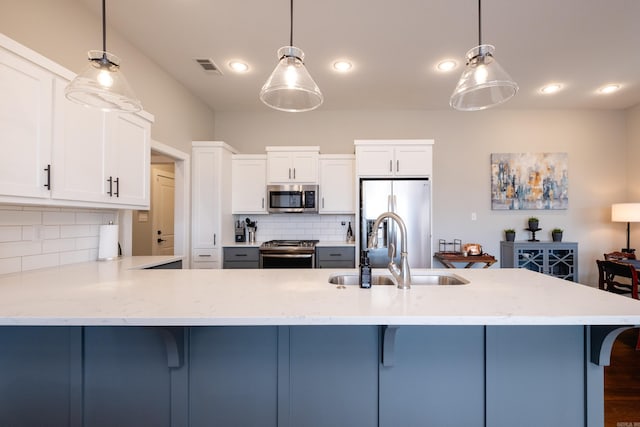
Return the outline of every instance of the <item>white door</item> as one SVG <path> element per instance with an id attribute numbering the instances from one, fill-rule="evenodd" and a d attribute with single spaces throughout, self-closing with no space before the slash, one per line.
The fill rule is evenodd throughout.
<path id="1" fill-rule="evenodd" d="M 151 201 L 152 223 L 152 255 L 174 255 L 174 198 L 175 188 L 174 175 L 175 174 L 152 167 L 152 196 Z"/>

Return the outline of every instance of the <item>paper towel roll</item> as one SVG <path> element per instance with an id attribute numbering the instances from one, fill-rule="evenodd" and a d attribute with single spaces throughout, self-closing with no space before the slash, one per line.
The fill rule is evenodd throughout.
<path id="1" fill-rule="evenodd" d="M 117 258 L 118 254 L 118 225 L 114 224 L 110 224 L 108 225 L 101 225 L 99 231 L 98 260 L 111 260 Z"/>

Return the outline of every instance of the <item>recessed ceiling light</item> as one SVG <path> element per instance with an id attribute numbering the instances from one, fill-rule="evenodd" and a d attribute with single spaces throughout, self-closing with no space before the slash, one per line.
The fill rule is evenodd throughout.
<path id="1" fill-rule="evenodd" d="M 239 61 L 231 61 L 230 63 L 229 61 L 229 66 L 233 71 L 240 72 L 247 72 L 249 68 L 249 67 L 246 63 Z"/>
<path id="2" fill-rule="evenodd" d="M 446 72 L 450 71 L 456 68 L 457 67 L 457 63 L 455 61 L 451 60 L 444 60 L 440 62 L 439 62 L 436 67 L 438 71 Z"/>
<path id="3" fill-rule="evenodd" d="M 352 69 L 352 65 L 349 61 L 338 61 L 334 62 L 333 67 L 336 71 L 342 72 L 346 72 Z"/>
<path id="4" fill-rule="evenodd" d="M 618 84 L 608 84 L 598 89 L 598 93 L 605 94 L 609 94 L 615 92 L 620 89 L 620 85 Z"/>
<path id="5" fill-rule="evenodd" d="M 554 83 L 543 86 L 540 90 L 540 93 L 545 94 L 552 94 L 557 92 L 561 90 L 562 89 L 562 85 L 558 83 Z"/>

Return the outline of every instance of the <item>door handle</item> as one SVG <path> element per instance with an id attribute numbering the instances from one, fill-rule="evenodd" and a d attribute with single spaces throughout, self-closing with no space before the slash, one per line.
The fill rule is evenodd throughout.
<path id="1" fill-rule="evenodd" d="M 157 239 L 157 243 L 160 243 L 166 241 L 165 239 L 159 238 Z"/>
<path id="2" fill-rule="evenodd" d="M 43 186 L 49 190 L 51 190 L 51 166 L 49 163 L 45 169 L 43 170 L 47 172 L 47 180 L 45 185 Z"/>

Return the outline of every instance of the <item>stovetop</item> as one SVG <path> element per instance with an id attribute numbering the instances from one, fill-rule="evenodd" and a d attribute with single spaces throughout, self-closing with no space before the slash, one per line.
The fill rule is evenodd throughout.
<path id="1" fill-rule="evenodd" d="M 273 240 L 262 243 L 260 249 L 288 250 L 305 249 L 313 249 L 318 241 L 319 240 Z"/>

